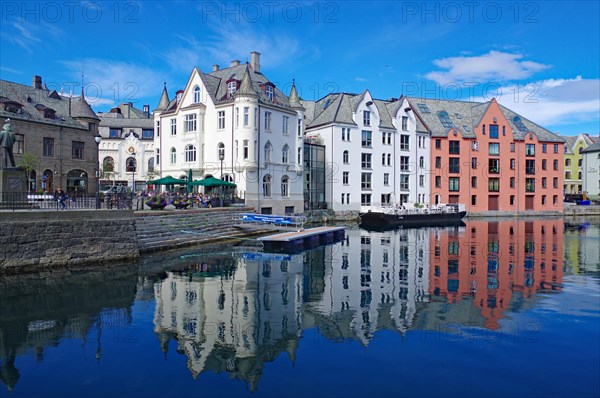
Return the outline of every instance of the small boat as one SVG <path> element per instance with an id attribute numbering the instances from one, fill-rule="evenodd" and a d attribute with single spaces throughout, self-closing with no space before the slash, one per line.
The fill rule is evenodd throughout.
<path id="1" fill-rule="evenodd" d="M 383 208 L 377 211 L 371 210 L 365 213 L 360 214 L 360 226 L 365 229 L 378 230 L 392 229 L 401 227 L 406 228 L 454 226 L 464 226 L 462 219 L 467 215 L 463 205 L 457 204 L 442 204 L 440 205 L 433 205 L 420 208 L 408 208 L 401 205 Z"/>

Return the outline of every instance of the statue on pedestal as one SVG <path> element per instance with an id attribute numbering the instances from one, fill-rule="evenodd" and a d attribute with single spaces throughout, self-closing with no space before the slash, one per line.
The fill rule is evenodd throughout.
<path id="1" fill-rule="evenodd" d="M 8 169 L 9 159 L 12 167 L 13 168 L 17 167 L 16 166 L 13 154 L 13 147 L 16 139 L 15 134 L 12 130 L 12 126 L 10 123 L 10 119 L 6 119 L 5 123 L 3 127 L 2 131 L 0 131 L 0 145 L 3 149 L 3 156 L 4 160 L 2 169 Z"/>

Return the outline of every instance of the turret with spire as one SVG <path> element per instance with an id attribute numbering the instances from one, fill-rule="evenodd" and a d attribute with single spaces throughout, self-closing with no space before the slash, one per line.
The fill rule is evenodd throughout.
<path id="1" fill-rule="evenodd" d="M 295 79 L 293 79 L 292 87 L 290 93 L 289 98 L 289 102 L 292 109 L 301 111 L 305 111 L 305 108 L 301 105 L 300 101 L 295 84 Z"/>
<path id="2" fill-rule="evenodd" d="M 166 82 L 164 82 L 164 85 L 160 100 L 155 112 L 161 112 L 167 109 L 168 106 L 170 101 L 168 95 L 167 89 L 166 88 Z"/>
<path id="3" fill-rule="evenodd" d="M 73 118 L 77 120 L 87 128 L 89 122 L 98 123 L 100 120 L 85 99 L 83 86 L 82 88 L 81 96 L 77 98 L 72 100 L 71 109 L 70 113 Z"/>
<path id="4" fill-rule="evenodd" d="M 258 97 L 258 96 L 253 87 L 252 80 L 250 75 L 248 66 L 247 66 L 240 84 L 240 88 L 236 91 L 235 96 L 238 97 Z"/>

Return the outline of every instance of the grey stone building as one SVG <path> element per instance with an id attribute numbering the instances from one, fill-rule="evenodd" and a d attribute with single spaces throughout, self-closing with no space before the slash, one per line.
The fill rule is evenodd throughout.
<path id="1" fill-rule="evenodd" d="M 31 86 L 0 80 L 0 116 L 2 124 L 9 118 L 16 136 L 16 140 L 13 150 L 17 165 L 26 153 L 33 155 L 38 161 L 38 167 L 30 174 L 29 187 L 32 192 L 53 192 L 59 185 L 71 196 L 94 194 L 96 190 L 96 173 L 98 169 L 98 149 L 94 138 L 98 131 L 98 124 L 100 120 L 86 101 L 83 94 L 79 97 L 67 97 L 45 87 L 40 76 L 34 76 Z"/>

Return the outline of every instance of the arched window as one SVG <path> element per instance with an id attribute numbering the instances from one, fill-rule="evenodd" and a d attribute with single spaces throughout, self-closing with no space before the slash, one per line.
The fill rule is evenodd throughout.
<path id="1" fill-rule="evenodd" d="M 114 160 L 113 158 L 109 156 L 110 157 L 105 157 L 103 160 L 103 164 L 102 168 L 104 172 L 110 172 L 114 171 Z"/>
<path id="2" fill-rule="evenodd" d="M 235 181 L 234 175 L 230 174 L 224 174 L 222 179 L 225 181 L 233 183 L 235 182 L 234 179 Z"/>
<path id="3" fill-rule="evenodd" d="M 267 162 L 271 162 L 272 158 L 272 152 L 273 148 L 271 143 L 268 140 L 264 147 L 264 161 Z"/>
<path id="4" fill-rule="evenodd" d="M 282 152 L 282 163 L 286 164 L 289 163 L 289 147 L 286 143 L 286 145 L 284 145 Z"/>
<path id="5" fill-rule="evenodd" d="M 265 175 L 263 178 L 263 196 L 266 197 L 271 197 L 271 185 L 272 179 L 270 175 Z"/>
<path id="6" fill-rule="evenodd" d="M 302 164 L 302 148 L 298 148 L 297 153 L 297 163 L 298 165 Z"/>
<path id="7" fill-rule="evenodd" d="M 190 144 L 185 147 L 185 161 L 188 162 L 195 162 L 196 160 L 196 152 L 197 154 L 196 148 L 195 146 Z"/>
<path id="8" fill-rule="evenodd" d="M 199 86 L 195 86 L 194 91 L 194 103 L 200 103 L 201 93 L 200 88 Z"/>
<path id="9" fill-rule="evenodd" d="M 344 164 L 348 164 L 349 162 L 349 153 L 346 149 L 343 153 L 343 162 Z"/>
<path id="10" fill-rule="evenodd" d="M 137 170 L 137 163 L 135 158 L 133 157 L 129 157 L 126 161 L 126 171 L 129 172 L 136 172 Z"/>
<path id="11" fill-rule="evenodd" d="M 447 128 L 453 128 L 455 127 L 453 122 L 452 121 L 449 117 L 448 113 L 444 111 L 440 111 L 439 113 L 438 111 L 438 117 L 443 126 Z"/>
<path id="12" fill-rule="evenodd" d="M 154 170 L 154 157 L 150 157 L 148 161 L 147 168 L 148 172 L 153 172 Z"/>
<path id="13" fill-rule="evenodd" d="M 284 197 L 289 197 L 289 177 L 286 175 L 284 175 L 281 180 L 281 196 Z"/>
<path id="14" fill-rule="evenodd" d="M 419 161 L 419 166 L 420 168 L 424 168 L 424 157 L 422 156 L 420 156 Z"/>
<path id="15" fill-rule="evenodd" d="M 223 143 L 219 143 L 217 146 L 218 151 L 217 154 L 218 159 L 221 160 L 225 158 L 225 146 Z"/>
<path id="16" fill-rule="evenodd" d="M 173 146 L 170 150 L 170 163 L 172 164 L 176 164 L 176 150 Z"/>
<path id="17" fill-rule="evenodd" d="M 578 149 L 578 153 L 581 154 L 583 150 L 583 147 L 579 147 Z"/>

